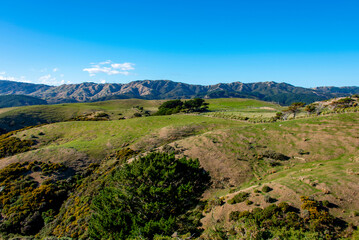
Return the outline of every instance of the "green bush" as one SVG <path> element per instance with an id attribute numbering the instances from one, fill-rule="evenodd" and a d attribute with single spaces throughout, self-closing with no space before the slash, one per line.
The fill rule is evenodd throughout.
<path id="1" fill-rule="evenodd" d="M 247 200 L 250 195 L 249 193 L 245 192 L 240 192 L 231 199 L 229 200 L 228 201 L 229 204 L 234 204 L 244 202 L 246 200 Z"/>
<path id="2" fill-rule="evenodd" d="M 271 191 L 272 191 L 272 187 L 271 189 L 270 187 L 266 185 L 262 187 L 262 192 L 267 193 Z"/>
<path id="3" fill-rule="evenodd" d="M 267 203 L 272 203 L 278 200 L 275 200 L 277 199 L 270 197 L 272 196 L 266 195 L 264 197 L 264 201 Z"/>

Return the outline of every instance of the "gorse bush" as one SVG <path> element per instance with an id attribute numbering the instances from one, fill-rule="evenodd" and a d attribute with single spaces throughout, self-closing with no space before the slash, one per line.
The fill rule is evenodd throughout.
<path id="1" fill-rule="evenodd" d="M 237 194 L 231 199 L 229 200 L 228 201 L 229 204 L 234 204 L 244 202 L 246 200 L 247 200 L 250 195 L 250 194 L 245 192 L 241 192 Z"/>
<path id="2" fill-rule="evenodd" d="M 141 157 L 128 164 L 126 164 L 114 171 L 106 186 L 95 198 L 91 207 L 94 212 L 89 223 L 89 233 L 92 238 L 97 239 L 122 239 L 140 237 L 152 239 L 155 234 L 170 235 L 175 231 L 189 231 L 181 220 L 180 216 L 184 214 L 197 205 L 201 196 L 210 183 L 210 179 L 209 174 L 200 168 L 199 161 L 185 158 L 177 159 L 173 155 L 169 155 L 164 153 L 154 153 Z"/>
<path id="3" fill-rule="evenodd" d="M 0 142 L 0 158 L 5 158 L 3 157 L 11 156 L 15 154 L 25 152 L 30 150 L 31 148 L 35 143 L 34 141 L 30 140 L 22 140 L 16 137 L 7 137 L 9 138 L 1 139 Z"/>
<path id="4" fill-rule="evenodd" d="M 302 205 L 302 214 L 299 214 L 299 209 L 292 208 L 288 203 L 282 202 L 277 205 L 272 204 L 265 208 L 255 208 L 251 211 L 232 211 L 229 216 L 230 221 L 236 222 L 237 230 L 233 232 L 228 232 L 228 235 L 235 236 L 235 239 L 253 239 L 252 236 L 260 237 L 254 239 L 337 239 L 341 237 L 346 226 L 345 222 L 339 220 L 330 215 L 327 209 L 324 208 L 322 202 L 311 199 L 307 197 L 301 197 Z"/>
<path id="5" fill-rule="evenodd" d="M 28 234 L 35 234 L 47 223 L 51 221 L 63 202 L 67 196 L 67 192 L 71 187 L 71 183 L 63 180 L 55 181 L 50 178 L 42 183 L 41 185 L 29 175 L 35 171 L 39 173 L 42 178 L 46 176 L 51 176 L 54 174 L 60 174 L 66 170 L 65 165 L 50 162 L 46 163 L 36 162 L 14 163 L 0 170 L 0 206 L 2 218 L 0 220 L 0 231 L 3 233 Z"/>

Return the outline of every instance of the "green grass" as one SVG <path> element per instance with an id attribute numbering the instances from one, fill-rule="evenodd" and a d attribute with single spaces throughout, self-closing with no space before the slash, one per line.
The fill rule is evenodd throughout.
<path id="1" fill-rule="evenodd" d="M 209 118 L 197 115 L 173 115 L 171 116 L 163 116 L 136 118 L 124 120 L 104 121 L 88 121 L 82 122 L 78 121 L 57 123 L 36 128 L 21 132 L 17 136 L 27 139 L 31 139 L 31 136 L 36 136 L 37 141 L 44 144 L 43 147 L 52 148 L 73 148 L 77 150 L 88 154 L 95 157 L 101 157 L 120 148 L 124 144 L 134 144 L 147 135 L 150 139 L 154 133 L 156 135 L 161 128 L 179 128 L 185 126 L 193 126 L 198 131 L 193 134 L 198 134 L 213 129 L 227 128 L 229 127 L 243 125 L 243 123 L 235 121 L 230 121 L 222 119 Z M 41 131 L 45 135 L 38 135 Z"/>
<path id="2" fill-rule="evenodd" d="M 220 98 L 218 99 L 205 99 L 207 100 L 205 101 L 209 103 L 209 110 L 212 111 L 233 111 L 246 110 L 248 111 L 257 109 L 263 107 L 268 107 L 273 108 L 278 110 L 283 108 L 279 106 L 279 105 L 263 101 L 256 100 L 252 99 L 232 98 Z"/>
<path id="3" fill-rule="evenodd" d="M 116 120 L 123 117 L 132 117 L 134 113 L 139 111 L 134 106 L 139 106 L 143 107 L 145 111 L 155 112 L 162 101 L 157 100 L 124 99 L 126 100 L 114 100 L 102 102 L 88 103 L 75 103 L 51 105 L 30 106 L 7 109 L 0 112 L 0 127 L 9 131 L 19 129 L 27 126 L 31 126 L 44 123 L 51 123 L 64 121 L 86 114 L 96 112 L 104 112 L 108 114 L 111 120 Z"/>

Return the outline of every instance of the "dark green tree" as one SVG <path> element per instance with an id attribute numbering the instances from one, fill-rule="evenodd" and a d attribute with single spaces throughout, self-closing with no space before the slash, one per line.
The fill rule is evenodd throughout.
<path id="1" fill-rule="evenodd" d="M 167 101 L 160 105 L 158 111 L 155 115 L 169 115 L 181 112 L 187 112 L 185 113 L 196 112 L 203 112 L 208 110 L 208 106 L 209 104 L 205 102 L 205 100 L 198 98 L 196 98 L 183 102 L 180 100 L 173 100 Z"/>
<path id="2" fill-rule="evenodd" d="M 205 103 L 205 101 L 204 99 L 196 98 L 195 99 L 189 100 L 184 102 L 183 107 L 183 111 L 188 112 L 203 112 L 207 110 L 208 108 L 209 103 Z"/>
<path id="3" fill-rule="evenodd" d="M 156 114 L 157 115 L 169 115 L 173 114 L 178 113 L 181 111 L 183 104 L 184 103 L 180 100 L 170 100 L 165 102 L 159 106 L 158 111 Z"/>
<path id="4" fill-rule="evenodd" d="M 107 185 L 94 200 L 92 206 L 94 213 L 89 223 L 89 233 L 92 238 L 97 239 L 127 239 L 125 238 L 140 236 L 146 239 L 151 239 L 156 234 L 171 235 L 181 224 L 179 216 L 184 214 L 197 205 L 201 196 L 210 183 L 210 179 L 209 174 L 200 167 L 199 161 L 185 158 L 177 159 L 172 155 L 161 153 L 153 153 L 135 160 L 131 164 L 126 164 L 114 172 Z"/>

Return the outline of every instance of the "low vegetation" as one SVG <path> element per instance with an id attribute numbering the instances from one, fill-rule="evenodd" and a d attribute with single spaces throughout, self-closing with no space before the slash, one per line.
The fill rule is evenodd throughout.
<path id="1" fill-rule="evenodd" d="M 4 234 L 14 234 L 31 235 L 35 234 L 48 222 L 56 215 L 62 203 L 67 197 L 67 193 L 73 186 L 72 182 L 56 178 L 67 169 L 64 165 L 53 163 L 25 162 L 23 163 L 14 163 L 0 170 L 0 205 L 2 217 L 0 221 L 0 231 Z M 36 175 L 46 180 L 41 183 L 34 179 Z"/>
<path id="2" fill-rule="evenodd" d="M 240 239 L 249 239 L 254 236 L 258 239 L 337 239 L 341 237 L 345 237 L 347 233 L 343 231 L 348 226 L 345 222 L 332 216 L 327 208 L 321 202 L 305 196 L 301 198 L 302 203 L 301 210 L 295 208 L 284 202 L 270 205 L 264 208 L 255 208 L 251 211 L 237 211 L 231 212 L 229 217 L 234 223 L 234 228 L 230 231 L 227 234 Z"/>

